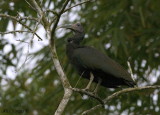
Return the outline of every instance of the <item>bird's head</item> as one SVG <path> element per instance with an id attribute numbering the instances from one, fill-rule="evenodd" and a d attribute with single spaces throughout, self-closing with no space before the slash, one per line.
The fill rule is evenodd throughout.
<path id="1" fill-rule="evenodd" d="M 84 30 L 82 25 L 80 24 L 82 23 L 77 22 L 79 23 L 77 23 L 70 25 L 66 25 L 58 27 L 59 28 L 64 28 L 69 29 L 73 31 L 74 35 L 72 38 L 72 41 L 75 42 L 81 42 L 83 40 L 84 36 Z"/>

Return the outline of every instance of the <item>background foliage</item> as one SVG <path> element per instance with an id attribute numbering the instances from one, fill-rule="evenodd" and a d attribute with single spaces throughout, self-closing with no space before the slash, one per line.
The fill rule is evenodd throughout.
<path id="1" fill-rule="evenodd" d="M 127 61 L 129 61 L 133 70 L 134 76 L 139 86 L 150 85 L 160 85 L 160 29 L 160 13 L 159 0 L 105 0 L 97 0 L 74 8 L 62 16 L 61 23 L 65 24 L 77 22 L 77 21 L 82 22 L 86 32 L 85 39 L 82 44 L 92 46 L 102 51 L 117 61 L 127 69 Z M 12 37 L 3 35 L 0 36 L 0 93 L 0 109 L 3 110 L 4 108 L 11 109 L 26 109 L 28 110 L 27 114 L 35 114 L 49 115 L 54 113 L 63 95 L 63 89 L 53 65 L 48 45 L 42 45 L 42 48 L 33 52 L 32 49 L 36 49 L 36 43 L 40 44 L 47 41 L 44 37 L 41 42 L 36 39 L 29 44 L 30 49 L 29 58 L 25 64 L 17 71 L 10 71 L 10 69 L 15 70 L 25 61 L 18 61 L 28 55 L 23 51 L 26 50 L 26 45 L 21 42 L 17 42 L 15 38 L 20 34 L 15 34 Z M 108 103 L 105 107 L 91 113 L 96 115 L 99 114 L 103 115 L 111 113 L 114 114 L 151 114 L 158 115 L 160 112 L 160 90 L 147 90 L 145 91 L 138 91 L 123 95 Z M 61 63 L 67 75 L 70 82 L 73 87 L 77 84 L 79 77 L 75 71 L 68 62 L 65 52 L 65 40 L 71 33 L 65 30 L 61 30 L 56 32 L 57 36 L 56 43 L 58 55 Z M 6 0 L 0 2 L 0 12 L 6 14 L 16 16 L 18 11 L 23 16 L 37 17 L 36 12 L 31 9 L 26 2 L 19 0 Z M 64 114 L 75 115 L 79 114 L 85 110 L 90 108 L 99 103 L 93 99 L 74 93 L 64 113 Z M 26 30 L 16 22 L 8 19 L 0 17 L 0 31 L 3 32 L 8 31 L 11 26 L 13 26 L 13 30 L 21 29 Z M 39 2 L 43 8 L 59 11 L 59 10 L 64 2 L 63 0 L 44 0 Z M 98 95 L 103 98 L 111 94 L 115 91 L 122 89 L 108 89 L 101 87 Z M 21 32 L 21 40 L 28 41 L 31 39 L 31 34 Z M 80 88 L 84 88 L 88 81 L 81 78 L 76 87 Z M 29 27 L 34 28 L 36 22 L 27 20 L 23 20 Z M 17 75 L 13 78 L 9 78 L 8 75 L 14 73 Z M 71 1 L 70 5 L 73 5 L 79 2 L 78 0 L 76 1 Z M 53 15 L 48 12 L 48 18 L 52 20 Z M 10 50 L 5 50 L 10 46 Z M 15 42 L 10 42 L 10 39 Z M 67 32 L 65 35 L 63 31 Z"/>

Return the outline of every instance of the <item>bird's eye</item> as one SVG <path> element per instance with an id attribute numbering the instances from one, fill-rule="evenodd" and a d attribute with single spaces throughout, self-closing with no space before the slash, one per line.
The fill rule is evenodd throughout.
<path id="1" fill-rule="evenodd" d="M 70 42 L 72 40 L 69 39 L 66 41 Z"/>

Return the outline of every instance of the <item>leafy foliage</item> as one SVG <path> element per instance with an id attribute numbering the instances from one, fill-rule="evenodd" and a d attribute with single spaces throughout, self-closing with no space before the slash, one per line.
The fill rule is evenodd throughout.
<path id="1" fill-rule="evenodd" d="M 100 1 L 90 2 L 74 8 L 65 14 L 64 14 L 62 22 L 65 24 L 70 22 L 72 16 L 77 15 L 77 18 L 73 21 L 81 21 L 84 26 L 86 34 L 83 44 L 93 46 L 113 58 L 127 69 L 127 61 L 130 62 L 137 82 L 139 86 L 144 85 L 160 85 L 160 72 L 159 74 L 160 66 L 159 64 L 160 60 L 160 30 L 159 32 L 160 24 L 160 13 L 159 0 L 125 0 L 121 1 L 117 0 L 98 0 Z M 17 74 L 14 79 L 8 79 L 6 71 L 11 66 L 17 69 L 17 65 L 22 62 L 17 61 L 23 56 L 23 52 L 21 43 L 17 45 L 10 43 L 5 36 L 1 36 L 0 41 L 0 59 L 1 57 L 0 66 L 0 74 L 1 86 L 0 90 L 1 94 L 0 101 L 0 109 L 26 109 L 29 111 L 25 114 L 42 114 L 49 115 L 54 113 L 63 95 L 63 89 L 51 59 L 50 51 L 48 45 L 37 51 L 28 55 L 32 56 Z M 138 91 L 127 94 L 125 94 L 106 104 L 105 109 L 101 108 L 91 113 L 92 115 L 113 113 L 118 114 L 124 113 L 143 114 L 156 114 L 160 113 L 160 98 L 159 100 L 160 90 L 148 90 L 144 91 Z M 73 87 L 84 88 L 88 81 L 83 78 L 79 80 L 79 77 L 73 67 L 69 63 L 65 54 L 65 39 L 70 35 L 68 33 L 61 37 L 58 35 L 64 32 L 57 31 L 57 37 L 56 42 L 57 52 L 62 66 L 67 75 L 70 82 Z M 36 12 L 32 10 L 27 3 L 21 0 L 8 0 L 0 3 L 0 11 L 3 13 L 15 16 L 17 15 L 17 11 L 24 15 L 24 16 L 37 17 Z M 93 99 L 74 93 L 65 111 L 65 114 L 79 114 L 85 110 L 94 106 L 99 103 Z M 64 2 L 63 0 L 55 1 L 57 0 L 43 0 L 43 3 L 39 2 L 43 8 L 52 9 L 59 11 L 59 10 Z M 6 31 L 9 26 L 9 22 L 11 22 L 15 30 L 18 25 L 18 23 L 9 20 L 5 18 L 1 18 L 0 22 L 1 26 L 0 31 L 2 32 Z M 101 87 L 99 91 L 99 96 L 103 98 L 120 89 L 108 89 Z M 36 22 L 32 21 L 26 21 L 22 21 L 27 24 L 29 27 L 34 28 Z M 4 48 L 8 45 L 12 46 L 10 52 L 4 53 Z M 28 34 L 22 34 L 27 37 L 21 38 L 25 41 L 32 37 Z M 52 19 L 54 16 L 48 13 L 48 18 Z M 79 1 L 71 2 L 71 5 L 75 4 Z M 32 45 L 32 49 L 37 46 Z M 22 31 L 26 28 L 21 27 Z M 39 41 L 34 41 L 33 43 Z"/>

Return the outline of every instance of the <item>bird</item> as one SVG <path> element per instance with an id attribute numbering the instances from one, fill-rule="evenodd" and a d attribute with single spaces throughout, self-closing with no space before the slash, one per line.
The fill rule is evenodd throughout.
<path id="1" fill-rule="evenodd" d="M 94 48 L 89 46 L 85 46 L 81 45 L 82 40 L 83 41 L 85 34 L 84 29 L 81 23 L 79 22 L 76 23 L 71 25 L 66 25 L 58 27 L 60 28 L 64 28 L 69 29 L 73 32 L 73 36 L 67 38 L 66 49 L 66 54 L 69 60 L 69 61 L 78 72 L 78 74 L 84 78 L 90 79 L 89 80 L 89 82 L 85 89 L 85 90 L 89 90 L 90 87 L 93 81 L 97 83 L 97 85 L 94 91 L 96 93 L 98 89 L 99 85 L 103 86 L 107 88 L 116 88 L 122 86 L 134 87 L 136 84 L 134 80 L 131 76 L 128 71 L 124 69 L 121 65 L 112 59 L 108 56 L 98 50 Z"/>

